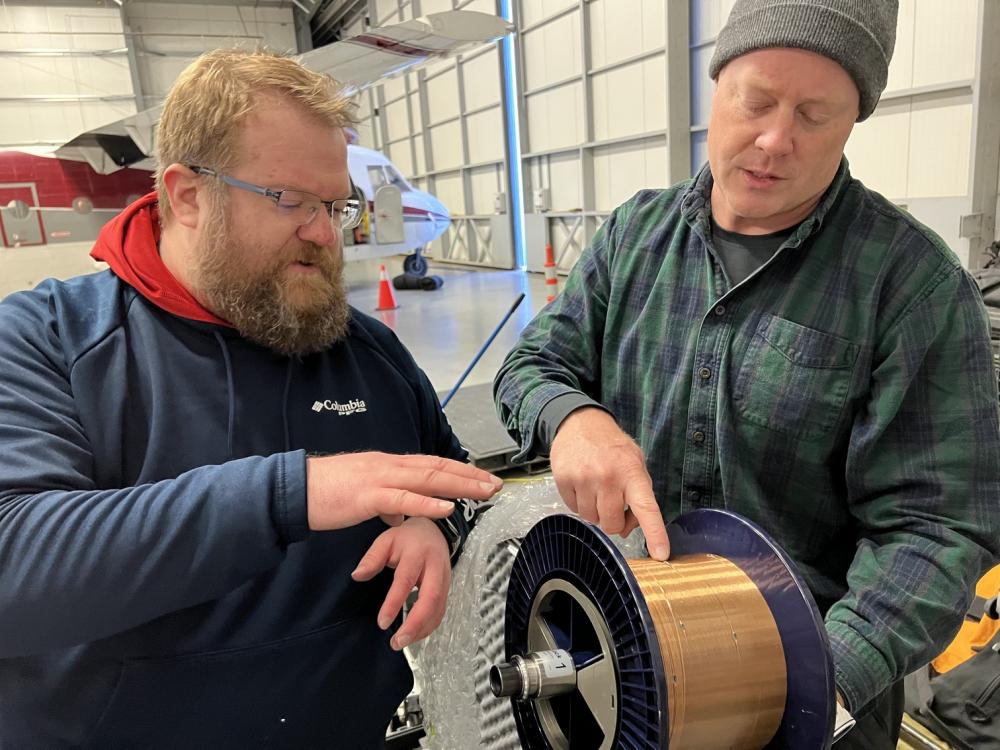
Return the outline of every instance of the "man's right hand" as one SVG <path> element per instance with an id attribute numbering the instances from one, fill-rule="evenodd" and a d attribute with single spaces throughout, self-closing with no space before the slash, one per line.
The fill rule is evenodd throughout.
<path id="1" fill-rule="evenodd" d="M 641 449 L 603 409 L 584 407 L 573 412 L 560 424 L 550 450 L 550 463 L 558 490 L 568 506 L 586 520 L 599 525 L 606 533 L 627 536 L 638 524 L 643 530 L 650 555 L 657 560 L 666 560 L 669 555 L 669 543 L 661 512 L 655 498 Z"/>
<path id="2" fill-rule="evenodd" d="M 398 525 L 406 515 L 441 518 L 451 515 L 455 504 L 437 498 L 470 498 L 476 500 L 489 500 L 502 486 L 502 480 L 471 465 L 440 457 L 421 455 L 401 455 L 370 452 L 306 458 L 308 523 L 311 530 L 329 530 L 349 527 L 378 516 L 391 525 Z"/>

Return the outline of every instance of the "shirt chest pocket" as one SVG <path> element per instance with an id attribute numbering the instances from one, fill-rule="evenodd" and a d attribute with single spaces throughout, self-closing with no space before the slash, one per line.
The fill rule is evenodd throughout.
<path id="1" fill-rule="evenodd" d="M 766 314 L 759 322 L 738 372 L 735 385 L 734 400 L 737 413 L 747 422 L 800 439 L 816 439 L 832 431 L 840 419 L 851 384 L 853 368 L 859 352 L 859 346 L 845 339 Z"/>

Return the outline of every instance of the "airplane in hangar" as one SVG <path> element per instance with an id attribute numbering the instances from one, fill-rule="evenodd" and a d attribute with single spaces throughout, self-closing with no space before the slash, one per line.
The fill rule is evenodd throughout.
<path id="1" fill-rule="evenodd" d="M 102 226 L 136 198 L 152 190 L 156 126 L 161 108 L 157 106 L 86 132 L 45 154 L 0 149 L 0 240 L 7 248 L 95 239 Z M 468 50 L 507 34 L 513 28 L 500 17 L 472 11 L 446 11 L 391 25 L 379 27 L 299 55 L 301 62 L 312 70 L 325 73 L 358 92 L 386 78 L 405 73 L 427 63 Z M 449 210 L 435 197 L 412 186 L 386 156 L 349 141 L 347 162 L 356 195 L 365 211 L 360 225 L 344 235 L 345 260 L 359 260 L 405 253 L 404 270 L 421 276 L 427 269 L 421 249 L 446 231 L 451 221 Z M 349 140 L 356 141 L 356 134 L 349 133 Z"/>

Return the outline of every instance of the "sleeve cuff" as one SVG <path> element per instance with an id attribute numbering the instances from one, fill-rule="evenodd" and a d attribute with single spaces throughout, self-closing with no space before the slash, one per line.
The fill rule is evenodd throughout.
<path id="1" fill-rule="evenodd" d="M 857 717 L 865 706 L 892 683 L 892 677 L 883 657 L 871 644 L 846 623 L 835 621 L 827 621 L 826 627 L 830 642 L 834 665 L 836 685 L 842 696 L 849 712 Z"/>
<path id="2" fill-rule="evenodd" d="M 536 435 L 536 453 L 543 456 L 548 456 L 558 428 L 570 413 L 584 407 L 597 407 L 609 413 L 606 408 L 581 392 L 574 391 L 558 395 L 548 401 L 542 408 L 538 417 L 535 430 Z"/>
<path id="3" fill-rule="evenodd" d="M 278 473 L 271 506 L 271 516 L 281 544 L 285 546 L 305 539 L 309 532 L 306 484 L 306 455 L 304 449 L 280 455 Z"/>
<path id="4" fill-rule="evenodd" d="M 515 464 L 523 463 L 534 457 L 547 455 L 549 446 L 540 446 L 538 424 L 541 412 L 552 400 L 565 395 L 575 395 L 587 399 L 586 395 L 574 388 L 565 384 L 556 382 L 546 382 L 520 397 L 518 406 L 510 408 L 510 412 L 503 421 L 505 428 L 514 440 L 520 445 L 520 449 L 510 460 Z M 558 423 L 554 423 L 554 429 L 558 429 Z M 594 401 L 593 405 L 601 406 Z"/>

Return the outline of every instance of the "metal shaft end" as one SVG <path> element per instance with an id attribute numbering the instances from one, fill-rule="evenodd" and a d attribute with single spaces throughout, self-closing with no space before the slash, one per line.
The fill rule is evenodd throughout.
<path id="1" fill-rule="evenodd" d="M 514 665 L 509 663 L 504 663 L 492 666 L 489 674 L 490 688 L 495 697 L 508 697 L 520 695 L 523 689 L 523 681 L 520 670 Z"/>

